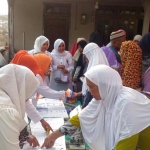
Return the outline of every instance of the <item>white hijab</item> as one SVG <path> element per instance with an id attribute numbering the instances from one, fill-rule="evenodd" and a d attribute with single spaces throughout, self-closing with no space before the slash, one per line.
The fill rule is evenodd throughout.
<path id="1" fill-rule="evenodd" d="M 68 53 L 65 51 L 63 53 L 59 53 L 58 48 L 62 42 L 65 46 L 65 42 L 61 39 L 57 39 L 54 43 L 54 48 L 52 52 L 52 54 L 56 55 L 57 56 L 64 56 Z"/>
<path id="2" fill-rule="evenodd" d="M 24 118 L 25 112 L 25 101 L 29 99 L 39 86 L 39 82 L 36 78 L 34 74 L 27 68 L 23 66 L 11 64 L 5 66 L 0 69 L 0 105 L 7 105 L 14 106 L 19 113 L 21 120 L 25 119 Z"/>
<path id="3" fill-rule="evenodd" d="M 49 44 L 50 44 L 48 39 L 44 36 L 40 36 L 36 38 L 34 45 L 34 53 L 41 53 L 42 51 L 41 52 L 41 47 L 42 47 L 44 43 L 48 42 L 48 46 L 49 48 Z"/>
<path id="4" fill-rule="evenodd" d="M 133 40 L 133 41 L 137 41 L 136 40 L 140 42 L 142 38 L 142 36 L 140 35 L 136 35 Z"/>
<path id="5" fill-rule="evenodd" d="M 97 44 L 93 43 L 90 43 L 86 45 L 83 51 L 83 54 L 85 54 L 89 61 L 88 64 L 87 71 L 92 67 L 100 64 L 104 64 L 109 66 L 109 64 L 105 54 L 103 51 Z M 82 94 L 85 95 L 88 88 L 87 87 L 85 79 L 83 82 L 82 90 Z"/>
<path id="6" fill-rule="evenodd" d="M 105 65 L 97 65 L 86 72 L 85 76 L 92 82 L 98 86 L 99 92 L 102 100 L 97 100 L 94 98 L 85 109 L 83 109 L 79 116 L 82 132 L 85 139 L 89 145 L 93 150 L 112 150 L 118 142 L 122 140 L 130 137 L 138 133 L 150 125 L 150 102 L 148 98 L 142 94 L 130 88 L 122 86 L 122 81 L 120 76 L 118 72 L 111 68 Z"/>

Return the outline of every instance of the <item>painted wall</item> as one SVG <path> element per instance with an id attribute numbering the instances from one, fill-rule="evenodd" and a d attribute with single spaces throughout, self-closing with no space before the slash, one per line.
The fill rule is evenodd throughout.
<path id="1" fill-rule="evenodd" d="M 37 37 L 43 34 L 43 2 L 51 2 L 54 0 L 15 0 L 14 11 L 14 45 L 15 51 L 22 49 L 23 49 L 23 43 L 24 43 L 26 51 L 27 50 L 33 49 L 34 42 L 36 38 Z M 93 31 L 93 27 L 91 21 L 92 16 L 92 12 L 94 9 L 94 5 L 95 3 L 88 2 L 84 3 L 79 2 L 73 3 L 75 2 L 71 2 L 71 13 L 69 35 L 69 50 L 78 37 L 85 37 L 88 41 L 90 33 Z M 86 25 L 84 25 L 80 24 L 80 18 L 82 13 L 88 14 L 87 15 L 87 21 Z M 62 3 L 62 0 L 57 0 L 58 3 Z M 75 21 L 76 15 L 77 13 L 77 22 Z M 25 36 L 24 41 L 23 38 L 23 32 Z M 71 0 L 68 2 L 70 3 Z M 77 12 L 76 10 L 77 7 Z"/>
<path id="2" fill-rule="evenodd" d="M 94 29 L 94 24 L 93 26 L 91 22 L 92 18 L 92 12 L 94 9 L 94 4 L 88 3 L 90 4 L 86 3 L 87 4 L 82 3 L 78 3 L 77 6 L 77 22 L 75 21 L 76 11 L 76 4 L 72 4 L 71 21 L 70 36 L 69 36 L 70 41 L 70 45 L 71 47 L 74 42 L 75 42 L 78 37 L 83 37 L 87 39 L 88 42 L 89 38 L 89 37 L 91 33 L 92 33 Z M 81 14 L 83 14 L 84 12 L 87 16 L 87 23 L 84 25 L 83 26 L 80 22 L 81 18 Z"/>
<path id="3" fill-rule="evenodd" d="M 33 47 L 34 41 L 36 37 L 42 34 L 42 22 L 43 18 L 42 17 L 43 9 L 43 5 L 41 0 L 31 0 L 33 1 L 27 0 L 17 0 L 15 1 L 14 10 L 14 46 L 15 50 L 23 49 L 23 32 L 25 32 L 25 49 L 33 49 Z"/>
<path id="4" fill-rule="evenodd" d="M 94 29 L 94 28 L 91 23 L 92 13 L 94 9 L 95 5 L 95 0 L 15 0 L 14 11 L 14 45 L 15 51 L 20 50 L 18 49 L 23 49 L 23 31 L 25 34 L 25 41 L 24 39 L 25 49 L 28 50 L 33 49 L 34 42 L 36 38 L 37 37 L 41 35 L 42 35 L 43 31 L 43 2 L 56 3 L 70 3 L 71 5 L 71 13 L 69 35 L 69 50 L 78 37 L 85 37 L 88 41 L 90 34 Z M 99 2 L 102 5 L 135 5 L 140 6 L 141 4 L 141 0 L 107 0 Z M 82 25 L 80 22 L 80 18 L 82 13 L 88 14 L 87 15 L 87 21 L 86 25 Z M 75 21 L 76 19 L 74 18 L 77 18 L 77 22 Z M 77 7 L 77 12 L 76 10 Z"/>

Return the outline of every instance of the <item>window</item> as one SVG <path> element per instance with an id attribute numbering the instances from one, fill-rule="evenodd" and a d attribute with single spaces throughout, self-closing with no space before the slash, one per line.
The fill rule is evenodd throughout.
<path id="1" fill-rule="evenodd" d="M 0 47 L 7 46 L 8 46 L 8 4 L 6 0 L 1 0 L 0 3 Z"/>

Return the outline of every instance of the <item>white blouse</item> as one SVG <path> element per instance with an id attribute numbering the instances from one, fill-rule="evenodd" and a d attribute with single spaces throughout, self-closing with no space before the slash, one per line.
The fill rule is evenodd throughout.
<path id="1" fill-rule="evenodd" d="M 68 88 L 72 90 L 72 84 L 71 75 L 70 75 L 74 68 L 74 63 L 71 55 L 68 51 L 67 54 L 64 56 L 58 56 L 52 53 L 51 52 L 52 58 L 52 66 L 53 70 L 50 77 L 50 88 L 54 89 L 58 91 L 63 90 L 67 90 Z M 56 67 L 59 65 L 64 65 L 66 70 L 69 72 L 67 74 L 63 74 L 68 77 L 69 81 L 69 84 L 65 84 L 57 83 L 55 81 L 55 77 L 59 75 L 57 74 L 60 74 L 61 70 Z"/>
<path id="2" fill-rule="evenodd" d="M 29 53 L 29 54 L 33 56 L 36 54 L 37 54 L 34 49 L 27 52 Z M 48 56 L 51 57 L 51 53 L 50 52 L 46 50 L 44 53 Z"/>
<path id="3" fill-rule="evenodd" d="M 40 81 L 40 85 L 37 90 L 36 92 L 37 92 L 43 96 L 47 98 L 53 99 L 57 99 L 59 100 L 61 98 L 65 98 L 65 91 L 57 91 L 50 89 L 47 85 L 45 81 L 43 81 L 42 77 L 40 75 L 36 75 L 36 78 Z M 35 123 L 39 122 L 42 118 L 41 116 L 36 109 L 30 100 L 29 100 L 25 102 L 26 106 L 26 112 L 29 118 Z"/>
<path id="4" fill-rule="evenodd" d="M 26 112 L 29 118 L 35 123 L 39 122 L 42 118 L 41 116 L 33 105 L 31 101 L 30 102 L 30 98 L 27 102 L 26 100 L 25 106 L 26 108 Z"/>
<path id="5" fill-rule="evenodd" d="M 43 96 L 47 98 L 56 99 L 65 98 L 65 91 L 60 91 L 60 92 L 50 89 L 47 85 L 45 81 L 43 81 L 42 77 L 40 75 L 36 75 L 36 78 L 40 81 L 40 85 L 37 90 L 36 92 L 37 92 Z M 29 118 L 35 123 L 39 122 L 42 118 L 34 106 L 30 100 L 29 100 L 25 102 L 26 106 L 26 112 Z"/>
<path id="6" fill-rule="evenodd" d="M 59 100 L 61 98 L 65 98 L 65 91 L 56 91 L 48 87 L 45 81 L 43 81 L 42 77 L 40 75 L 36 75 L 37 79 L 40 81 L 40 85 L 37 90 L 36 92 L 37 92 L 43 96 L 47 98 L 54 99 L 58 99 Z"/>

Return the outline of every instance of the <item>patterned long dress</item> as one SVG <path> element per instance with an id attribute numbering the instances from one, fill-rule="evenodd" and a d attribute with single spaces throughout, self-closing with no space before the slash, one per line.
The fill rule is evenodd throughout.
<path id="1" fill-rule="evenodd" d="M 121 74 L 120 72 L 122 79 L 124 87 L 125 86 L 135 89 L 139 88 L 140 86 L 142 74 L 142 51 L 138 45 L 135 42 L 131 41 L 126 41 L 122 43 L 121 50 L 121 59 L 122 63 Z"/>

